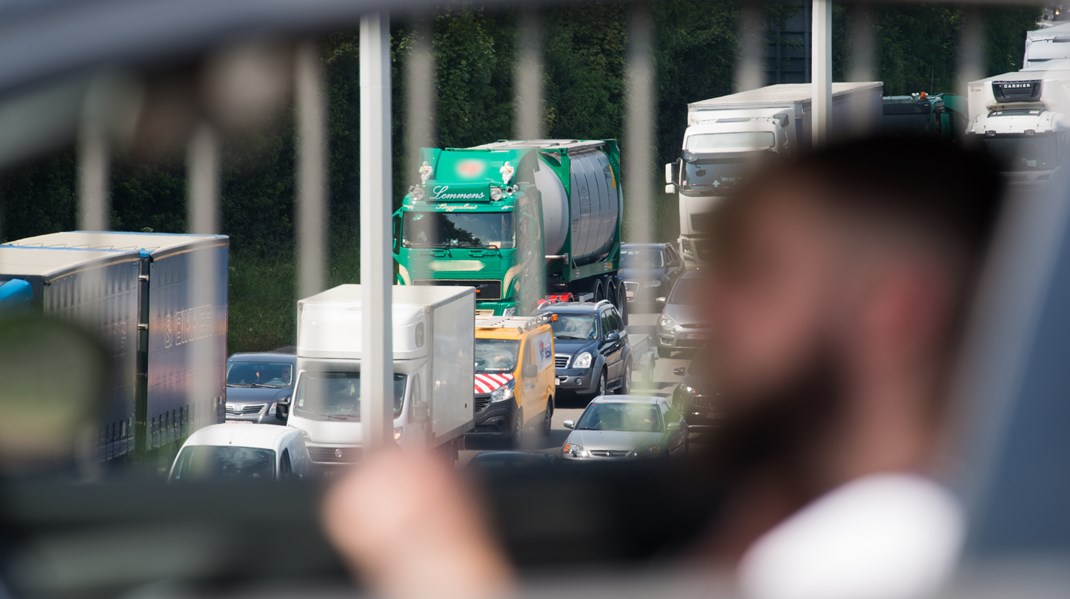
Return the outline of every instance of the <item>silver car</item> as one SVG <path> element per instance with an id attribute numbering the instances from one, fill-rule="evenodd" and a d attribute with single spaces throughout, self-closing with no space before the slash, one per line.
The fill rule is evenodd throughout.
<path id="1" fill-rule="evenodd" d="M 668 297 L 657 297 L 657 302 L 661 310 L 657 325 L 658 353 L 660 357 L 670 357 L 673 352 L 679 350 L 692 350 L 705 347 L 710 335 L 709 325 L 704 321 L 704 314 L 702 302 L 702 286 L 704 282 L 701 271 L 693 270 L 686 273 L 678 279 Z"/>
<path id="2" fill-rule="evenodd" d="M 591 401 L 577 422 L 566 420 L 564 426 L 572 430 L 561 449 L 565 459 L 582 460 L 658 457 L 676 453 L 686 453 L 688 444 L 686 428 L 682 415 L 676 412 L 664 397 L 619 395 L 615 396 L 600 396 Z"/>

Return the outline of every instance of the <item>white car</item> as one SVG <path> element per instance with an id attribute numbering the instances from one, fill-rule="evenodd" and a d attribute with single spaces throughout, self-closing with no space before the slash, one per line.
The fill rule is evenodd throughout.
<path id="1" fill-rule="evenodd" d="M 195 432 L 184 443 L 173 464 L 169 476 L 169 481 L 210 480 L 282 480 L 303 478 L 311 470 L 303 432 L 295 428 L 266 424 L 230 424 L 210 425 Z"/>

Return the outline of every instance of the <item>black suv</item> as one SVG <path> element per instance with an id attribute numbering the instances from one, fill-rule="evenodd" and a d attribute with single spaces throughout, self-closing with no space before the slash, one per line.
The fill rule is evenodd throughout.
<path id="1" fill-rule="evenodd" d="M 632 357 L 625 324 L 619 311 L 607 299 L 596 303 L 567 303 L 553 304 L 540 310 L 540 314 L 550 314 L 555 340 L 556 385 L 558 390 L 577 395 L 592 396 L 602 395 L 612 390 L 624 394 L 629 391 L 632 368 Z"/>
<path id="2" fill-rule="evenodd" d="M 683 378 L 675 389 L 672 396 L 672 406 L 684 415 L 689 429 L 715 427 L 721 424 L 722 415 L 717 395 L 712 389 L 707 378 L 702 375 L 701 368 L 697 368 L 695 362 L 691 362 L 687 367 L 679 367 L 674 370 L 674 374 Z"/>

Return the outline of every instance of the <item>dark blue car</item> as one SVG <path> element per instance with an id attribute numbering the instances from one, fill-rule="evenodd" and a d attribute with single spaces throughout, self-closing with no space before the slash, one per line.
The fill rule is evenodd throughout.
<path id="1" fill-rule="evenodd" d="M 229 422 L 245 422 L 267 424 L 286 424 L 286 407 L 292 395 L 296 374 L 296 357 L 293 353 L 267 352 L 263 353 L 241 353 L 232 355 L 227 362 L 226 396 L 225 419 Z M 279 402 L 284 404 L 280 409 Z"/>

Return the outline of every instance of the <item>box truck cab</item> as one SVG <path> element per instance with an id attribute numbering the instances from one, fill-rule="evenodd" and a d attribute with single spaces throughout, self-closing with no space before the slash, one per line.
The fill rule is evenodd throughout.
<path id="1" fill-rule="evenodd" d="M 392 320 L 394 386 L 392 400 L 395 440 L 399 445 L 441 448 L 453 453 L 456 443 L 472 426 L 474 412 L 472 391 L 473 367 L 474 289 L 461 287 L 395 286 L 393 291 Z M 360 457 L 362 442 L 360 382 L 362 350 L 361 345 L 362 323 L 365 317 L 361 304 L 360 285 L 343 285 L 298 301 L 297 367 L 298 376 L 288 415 L 288 425 L 307 432 L 307 446 L 311 461 L 321 467 L 352 463 Z"/>
<path id="2" fill-rule="evenodd" d="M 526 432 L 534 430 L 545 436 L 549 434 L 554 405 L 555 375 L 553 333 L 550 324 L 551 316 L 545 315 L 534 317 L 482 317 L 476 319 L 474 392 L 475 396 L 475 429 L 469 434 L 470 438 L 486 437 L 509 440 L 513 445 L 521 446 Z"/>

